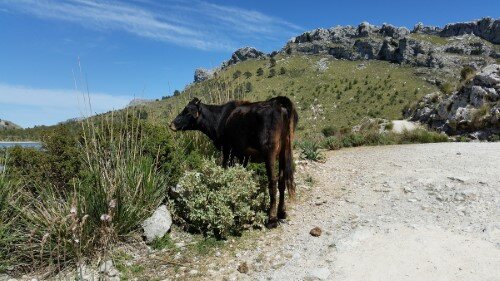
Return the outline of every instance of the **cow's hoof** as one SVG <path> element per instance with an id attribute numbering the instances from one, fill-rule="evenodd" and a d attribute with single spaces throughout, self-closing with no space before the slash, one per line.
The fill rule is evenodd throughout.
<path id="1" fill-rule="evenodd" d="M 271 219 L 266 223 L 266 228 L 270 229 L 277 228 L 278 224 L 278 220 L 275 218 Z"/>
<path id="2" fill-rule="evenodd" d="M 287 218 L 287 214 L 286 211 L 282 211 L 284 212 L 278 212 L 278 218 L 279 220 L 283 220 Z"/>

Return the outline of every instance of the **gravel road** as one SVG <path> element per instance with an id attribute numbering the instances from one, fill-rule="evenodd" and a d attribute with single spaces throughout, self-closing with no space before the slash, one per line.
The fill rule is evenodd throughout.
<path id="1" fill-rule="evenodd" d="M 457 280 L 500 280 L 500 143 L 442 143 L 432 144 L 387 146 L 346 149 L 327 153 L 325 163 L 298 161 L 297 170 L 302 197 L 289 208 L 290 221 L 284 223 L 276 230 L 269 231 L 256 242 L 253 249 L 234 254 L 236 258 L 213 274 L 213 279 L 240 280 Z M 323 230 L 320 237 L 312 237 L 308 232 L 316 226 Z M 240 273 L 235 269 L 245 261 L 248 266 L 248 273 Z"/>

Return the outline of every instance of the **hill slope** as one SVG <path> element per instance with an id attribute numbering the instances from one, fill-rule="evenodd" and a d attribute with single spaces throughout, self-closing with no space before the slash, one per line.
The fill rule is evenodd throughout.
<path id="1" fill-rule="evenodd" d="M 0 119 L 0 130 L 18 129 L 21 129 L 22 127 L 10 121 Z"/>
<path id="2" fill-rule="evenodd" d="M 312 30 L 291 39 L 280 51 L 267 55 L 253 48 L 247 47 L 238 50 L 218 68 L 211 70 L 198 69 L 195 73 L 195 83 L 188 85 L 181 95 L 145 106 L 153 122 L 168 122 L 194 95 L 207 103 L 220 103 L 232 99 L 262 100 L 278 95 L 288 96 L 296 103 L 301 117 L 298 136 L 317 134 L 325 127 L 330 126 L 338 128 L 353 126 L 366 117 L 402 119 L 404 109 L 416 104 L 423 96 L 434 92 L 448 94 L 461 87 L 460 74 L 465 67 L 475 70 L 496 62 L 500 57 L 500 48 L 496 34 L 500 29 L 500 21 L 487 18 L 478 21 L 448 25 L 443 28 L 425 26 L 418 24 L 411 32 L 407 29 L 386 25 L 379 27 L 362 22 L 358 27 L 347 26 Z"/>
<path id="3" fill-rule="evenodd" d="M 299 135 L 309 134 L 318 131 L 327 126 L 342 127 L 353 126 L 366 116 L 398 119 L 402 118 L 403 108 L 413 101 L 421 98 L 424 94 L 439 90 L 435 85 L 430 84 L 416 74 L 413 68 L 382 61 L 366 61 L 362 62 L 339 60 L 323 55 L 276 55 L 276 65 L 271 67 L 269 59 L 250 60 L 234 65 L 220 72 L 218 76 L 209 80 L 191 85 L 179 96 L 168 100 L 150 104 L 146 106 L 150 116 L 154 122 L 167 122 L 192 97 L 196 96 L 208 103 L 219 103 L 229 99 L 243 99 L 254 101 L 266 99 L 278 95 L 289 96 L 296 104 L 301 120 L 298 127 Z M 262 74 L 258 75 L 258 69 L 262 69 Z"/>
<path id="4" fill-rule="evenodd" d="M 168 124 L 190 99 L 196 96 L 206 103 L 222 103 L 232 99 L 261 100 L 278 95 L 288 96 L 297 104 L 300 117 L 297 137 L 318 135 L 324 127 L 347 128 L 357 124 L 364 118 L 402 119 L 405 109 L 412 108 L 426 95 L 433 93 L 439 96 L 450 94 L 462 88 L 461 73 L 465 69 L 476 71 L 500 61 L 500 20 L 485 18 L 480 20 L 464 23 L 449 24 L 442 28 L 417 24 L 411 32 L 407 28 L 388 25 L 378 26 L 362 23 L 356 27 L 341 26 L 304 32 L 286 43 L 283 48 L 268 55 L 251 47 L 247 47 L 236 50 L 228 61 L 222 62 L 220 67 L 211 70 L 199 69 L 195 71 L 195 82 L 189 85 L 179 94 L 159 101 L 136 105 L 125 110 L 136 110 L 140 118 L 159 124 Z M 5 131 L 0 136 L 5 139 Z M 29 135 L 28 131 L 21 136 Z"/>

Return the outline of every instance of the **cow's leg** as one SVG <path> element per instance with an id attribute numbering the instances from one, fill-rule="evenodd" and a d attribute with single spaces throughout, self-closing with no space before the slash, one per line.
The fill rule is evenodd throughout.
<path id="1" fill-rule="evenodd" d="M 230 149 L 226 149 L 224 146 L 222 150 L 223 152 L 223 158 L 222 165 L 224 169 L 228 167 L 228 163 L 230 160 Z"/>
<path id="2" fill-rule="evenodd" d="M 246 168 L 249 162 L 249 156 L 245 156 L 243 159 L 242 166 Z"/>
<path id="3" fill-rule="evenodd" d="M 277 218 L 276 199 L 276 191 L 277 193 L 276 182 L 274 172 L 275 161 L 276 157 L 273 153 L 270 153 L 265 162 L 267 175 L 268 179 L 268 186 L 270 198 L 270 207 L 268 215 L 268 221 L 266 226 L 269 228 L 273 228 L 277 227 L 278 222 Z"/>
<path id="4" fill-rule="evenodd" d="M 286 211 L 285 198 L 285 194 L 286 184 L 284 174 L 284 170 L 282 169 L 283 165 L 280 158 L 280 160 L 279 167 L 280 165 L 279 174 L 278 186 L 279 194 L 279 198 L 278 209 L 277 216 L 278 214 L 278 219 L 286 219 L 287 216 Z"/>

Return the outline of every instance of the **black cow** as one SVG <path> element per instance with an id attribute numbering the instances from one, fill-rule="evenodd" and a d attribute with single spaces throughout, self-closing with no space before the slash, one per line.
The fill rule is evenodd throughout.
<path id="1" fill-rule="evenodd" d="M 170 127 L 173 131 L 182 130 L 197 130 L 202 132 L 210 138 L 217 149 L 223 151 L 223 166 L 226 167 L 232 164 L 235 157 L 245 167 L 249 162 L 265 162 L 269 186 L 270 202 L 269 217 L 267 226 L 272 228 L 277 226 L 278 219 L 286 219 L 286 211 L 284 197 L 286 187 L 292 199 L 295 194 L 295 185 L 293 175 L 293 166 L 292 145 L 294 133 L 298 119 L 298 115 L 292 101 L 286 97 L 279 96 L 262 102 L 232 101 L 222 105 L 210 105 L 204 104 L 197 98 L 192 99 L 179 115 L 171 122 Z M 279 159 L 279 177 L 278 181 L 279 197 L 278 211 L 276 207 L 276 193 L 275 162 Z"/>

